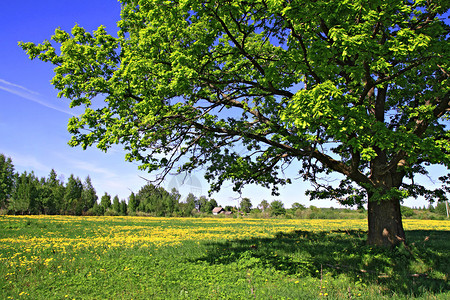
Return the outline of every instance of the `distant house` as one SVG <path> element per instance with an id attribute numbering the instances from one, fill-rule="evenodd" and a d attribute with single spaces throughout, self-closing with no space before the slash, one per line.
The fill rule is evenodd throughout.
<path id="1" fill-rule="evenodd" d="M 213 215 L 217 215 L 223 213 L 225 213 L 225 210 L 221 207 L 215 207 L 212 211 Z"/>

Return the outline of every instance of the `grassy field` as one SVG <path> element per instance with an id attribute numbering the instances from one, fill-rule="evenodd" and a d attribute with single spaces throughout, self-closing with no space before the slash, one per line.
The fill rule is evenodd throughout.
<path id="1" fill-rule="evenodd" d="M 382 298 L 397 299 L 415 298 L 432 299 L 450 299 L 448 276 L 450 269 L 450 221 L 405 220 L 405 227 L 410 244 L 408 248 L 401 247 L 392 252 L 365 246 L 366 220 L 303 220 L 183 218 L 95 217 L 44 216 L 0 216 L 0 299 L 378 299 Z"/>

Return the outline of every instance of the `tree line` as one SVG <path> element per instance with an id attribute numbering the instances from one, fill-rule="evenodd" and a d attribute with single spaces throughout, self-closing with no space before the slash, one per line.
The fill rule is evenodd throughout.
<path id="1" fill-rule="evenodd" d="M 11 158 L 0 153 L 0 210 L 10 214 L 47 214 L 76 215 L 132 215 L 141 213 L 156 216 L 191 216 L 199 212 L 204 213 L 211 213 L 213 208 L 218 206 L 217 201 L 203 196 L 197 197 L 191 193 L 187 197 L 185 201 L 181 201 L 181 196 L 177 190 L 168 191 L 161 187 L 148 183 L 141 188 L 137 193 L 131 192 L 128 201 L 120 200 L 117 195 L 113 197 L 106 192 L 99 198 L 89 176 L 83 181 L 72 173 L 65 184 L 63 177 L 58 175 L 53 168 L 48 176 L 39 178 L 33 171 L 20 173 L 16 172 Z"/>
<path id="2" fill-rule="evenodd" d="M 148 183 L 141 188 L 137 193 L 131 192 L 127 201 L 119 199 L 117 195 L 113 197 L 106 192 L 99 198 L 89 176 L 83 181 L 71 174 L 66 183 L 63 176 L 58 176 L 55 170 L 51 170 L 48 176 L 39 178 L 33 171 L 20 174 L 14 171 L 14 166 L 11 159 L 0 153 L 0 212 L 11 214 L 30 214 L 93 215 L 131 215 L 172 216 L 187 217 L 212 213 L 213 208 L 219 206 L 216 200 L 209 199 L 205 196 L 197 197 L 191 193 L 182 202 L 180 193 L 174 188 L 170 192 L 161 187 Z M 256 218 L 267 218 L 271 217 L 313 219 L 342 219 L 367 218 L 367 213 L 362 206 L 358 210 L 325 208 L 319 208 L 312 205 L 307 207 L 297 202 L 293 203 L 291 208 L 285 208 L 282 201 L 276 200 L 270 202 L 263 200 L 254 208 L 249 198 L 243 197 L 240 201 L 238 206 L 225 206 L 223 210 L 232 212 L 236 215 L 241 214 Z M 447 214 L 446 205 L 443 201 L 435 206 L 431 205 L 421 208 L 411 208 L 401 205 L 401 213 L 403 217 L 410 217 L 422 219 L 435 219 L 444 218 Z"/>

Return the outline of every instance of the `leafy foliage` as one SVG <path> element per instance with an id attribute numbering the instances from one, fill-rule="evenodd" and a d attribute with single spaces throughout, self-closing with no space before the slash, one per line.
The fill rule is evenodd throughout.
<path id="1" fill-rule="evenodd" d="M 379 1 L 370 3 L 333 1 L 239 1 L 221 2 L 189 1 L 123 1 L 118 37 L 110 36 L 102 26 L 92 34 L 76 25 L 70 33 L 57 29 L 52 40 L 60 45 L 60 54 L 49 40 L 40 45 L 21 43 L 31 57 L 55 64 L 55 76 L 52 82 L 62 95 L 72 100 L 71 106 L 86 106 L 85 114 L 71 119 L 68 128 L 73 135 L 71 145 L 85 148 L 96 143 L 100 149 L 106 150 L 114 144 L 122 143 L 128 152 L 127 159 L 141 161 L 141 168 L 151 170 L 164 169 L 163 176 L 186 154 L 191 160 L 179 165 L 179 170 L 189 171 L 203 164 L 208 164 L 206 176 L 212 183 L 212 190 L 218 190 L 224 180 L 233 180 L 237 191 L 246 183 L 257 183 L 277 189 L 279 185 L 291 182 L 282 176 L 281 167 L 301 159 L 304 167 L 298 171 L 305 178 L 315 181 L 319 172 L 338 171 L 351 181 L 343 181 L 339 189 L 325 189 L 312 197 L 333 196 L 349 204 L 361 202 L 361 193 L 346 199 L 345 194 L 356 192 L 349 182 L 355 182 L 365 189 L 380 186 L 377 177 L 388 172 L 401 172 L 405 177 L 425 170 L 421 165 L 426 162 L 449 165 L 449 134 L 442 122 L 448 116 L 449 28 L 439 17 L 448 10 L 447 2 L 436 4 L 432 1 Z M 97 95 L 106 95 L 105 105 L 97 109 L 90 108 Z M 240 155 L 233 150 L 240 145 L 248 148 L 248 154 Z"/>

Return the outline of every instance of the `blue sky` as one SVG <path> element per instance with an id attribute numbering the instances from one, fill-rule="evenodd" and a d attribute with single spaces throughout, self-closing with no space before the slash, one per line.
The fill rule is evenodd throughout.
<path id="1" fill-rule="evenodd" d="M 17 45 L 18 41 L 39 43 L 50 38 L 56 28 L 60 27 L 68 32 L 76 23 L 91 32 L 101 25 L 106 26 L 107 32 L 116 33 L 116 23 L 120 17 L 120 4 L 114 0 L 22 0 L 19 4 L 13 1 L 0 1 L 0 83 L 0 152 L 12 158 L 16 171 L 20 172 L 33 170 L 39 177 L 47 176 L 52 168 L 66 179 L 72 174 L 83 179 L 90 175 L 99 197 L 105 192 L 127 199 L 131 191 L 137 192 L 146 182 L 139 176 L 151 179 L 151 175 L 138 171 L 137 165 L 124 161 L 124 153 L 119 146 L 106 154 L 95 148 L 85 150 L 69 147 L 67 143 L 70 137 L 66 129 L 67 122 L 70 116 L 80 114 L 79 110 L 69 109 L 69 100 L 57 98 L 57 92 L 50 83 L 53 73 L 51 65 L 38 61 L 30 61 L 22 49 Z M 290 185 L 280 189 L 281 193 L 279 197 L 272 197 L 269 190 L 252 186 L 245 188 L 241 197 L 249 197 L 255 207 L 262 200 L 282 200 L 288 208 L 293 202 L 324 207 L 340 207 L 337 203 L 330 201 L 309 201 L 303 192 L 311 186 L 301 181 L 295 181 Z M 162 184 L 166 188 L 177 187 L 185 198 L 190 191 L 198 195 L 207 194 L 208 186 L 200 171 L 194 174 L 183 183 L 183 176 L 169 178 Z M 239 195 L 231 191 L 231 186 L 225 186 L 221 192 L 212 195 L 221 205 L 236 205 Z M 426 202 L 406 200 L 408 206 L 423 206 Z M 442 168 L 437 168 L 433 177 L 441 175 Z"/>

